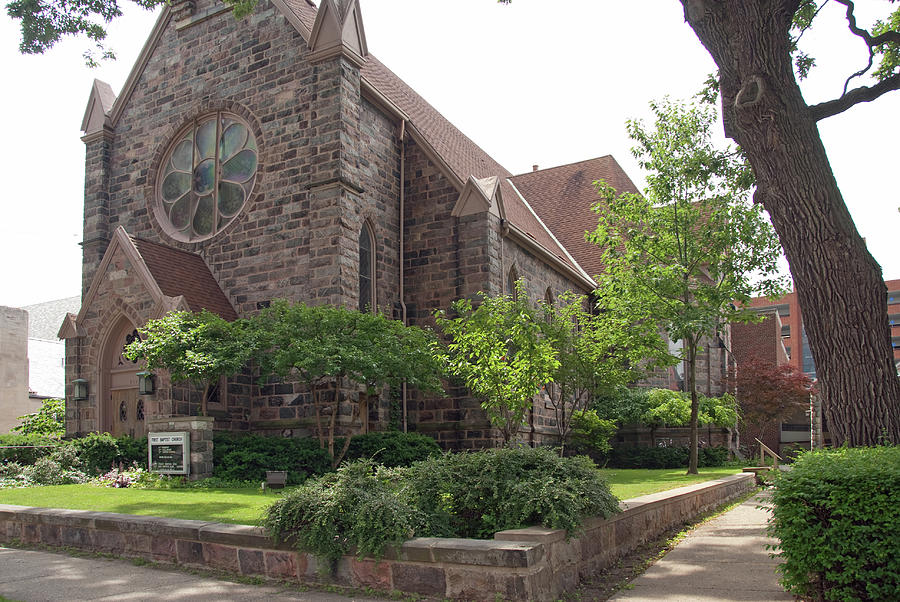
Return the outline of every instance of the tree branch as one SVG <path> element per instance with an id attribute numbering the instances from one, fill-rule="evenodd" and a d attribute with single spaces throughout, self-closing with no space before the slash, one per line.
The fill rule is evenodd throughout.
<path id="1" fill-rule="evenodd" d="M 888 30 L 877 36 L 873 36 L 870 32 L 858 26 L 856 20 L 854 12 L 855 8 L 855 4 L 854 0 L 834 0 L 846 7 L 846 17 L 850 31 L 855 35 L 864 40 L 868 47 L 869 53 L 868 64 L 864 68 L 849 76 L 845 83 L 842 97 L 847 95 L 847 89 L 851 80 L 855 78 L 863 75 L 869 71 L 874 63 L 875 47 L 883 44 L 892 43 L 900 45 L 900 32 L 891 30 Z"/>
<path id="2" fill-rule="evenodd" d="M 873 86 L 862 86 L 847 93 L 836 99 L 817 104 L 809 107 L 810 114 L 814 121 L 818 121 L 839 114 L 860 103 L 873 101 L 888 92 L 900 89 L 900 74 L 896 74 L 879 82 Z"/>

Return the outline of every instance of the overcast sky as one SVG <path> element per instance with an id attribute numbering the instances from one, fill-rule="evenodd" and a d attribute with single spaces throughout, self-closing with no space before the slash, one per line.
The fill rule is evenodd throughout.
<path id="1" fill-rule="evenodd" d="M 663 97 L 688 98 L 698 91 L 715 66 L 685 22 L 678 0 L 554 0 L 515 0 L 509 7 L 490 0 L 361 0 L 369 50 L 512 173 L 530 172 L 533 163 L 545 168 L 612 153 L 638 184 L 644 179 L 631 154 L 624 121 L 648 115 L 648 101 Z M 41 56 L 19 56 L 17 24 L 4 14 L 0 19 L 0 61 L 3 66 L 6 143 L 0 145 L 5 189 L 4 216 L 0 223 L 0 305 L 18 306 L 80 294 L 84 147 L 79 129 L 93 78 L 108 82 L 118 94 L 157 16 L 129 6 L 125 17 L 111 26 L 109 42 L 119 59 L 93 70 L 86 68 L 80 54 L 89 46 L 85 40 L 68 40 Z M 898 156 L 900 92 L 819 123 L 834 172 L 857 226 L 888 279 L 900 278 L 900 260 L 894 246 L 900 233 L 900 162 Z M 839 96 L 845 77 L 865 64 L 864 45 L 845 30 L 840 6 L 832 2 L 823 12 L 821 24 L 804 42 L 819 64 L 803 88 L 809 103 Z M 887 12 L 887 0 L 875 0 L 858 9 L 861 24 L 869 24 L 873 16 L 859 12 L 865 7 Z"/>

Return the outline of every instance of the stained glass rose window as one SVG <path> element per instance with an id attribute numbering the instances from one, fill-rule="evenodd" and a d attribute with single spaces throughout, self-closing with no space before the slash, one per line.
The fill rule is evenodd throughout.
<path id="1" fill-rule="evenodd" d="M 258 154 L 256 140 L 249 126 L 235 115 L 221 112 L 199 118 L 179 133 L 163 161 L 157 186 L 157 215 L 165 230 L 176 239 L 184 241 L 197 241 L 206 239 L 218 233 L 236 217 L 251 194 L 257 176 Z"/>

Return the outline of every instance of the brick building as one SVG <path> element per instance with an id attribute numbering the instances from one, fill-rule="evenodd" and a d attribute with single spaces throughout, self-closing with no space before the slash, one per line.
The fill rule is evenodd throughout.
<path id="1" fill-rule="evenodd" d="M 174 309 L 209 309 L 228 319 L 252 314 L 275 298 L 376 309 L 415 325 L 429 324 L 433 310 L 480 291 L 495 294 L 508 291 L 510 282 L 523 277 L 531 299 L 547 299 L 567 290 L 592 291 L 599 253 L 582 238 L 595 224 L 589 209 L 596 197 L 591 182 L 604 177 L 621 191 L 635 191 L 633 184 L 611 156 L 516 176 L 509 173 L 368 52 L 358 0 L 323 0 L 319 8 L 307 0 L 262 0 L 249 20 L 237 22 L 224 5 L 208 0 L 177 0 L 164 9 L 120 95 L 98 80 L 93 86 L 82 125 L 86 150 L 82 308 L 66 319 L 60 331 L 67 351 L 67 432 L 143 432 L 146 418 L 196 414 L 199 394 L 159 376 L 154 395 L 137 396 L 137 366 L 121 356 L 122 347 L 146 321 Z M 299 436 L 308 433 L 311 419 L 303 387 L 290 383 L 258 387 L 248 374 L 223 382 L 209 405 L 217 428 Z M 445 399 L 407 399 L 409 428 L 432 434 L 446 447 L 475 447 L 495 438 L 478 403 L 459 393 Z M 530 437 L 536 443 L 553 431 L 543 404 L 536 402 Z M 386 424 L 390 405 L 386 400 L 370 414 L 375 429 Z M 71 383 L 78 378 L 88 383 L 86 398 L 75 400 Z M 724 350 L 710 356 L 710 362 L 728 359 Z M 671 384 L 668 374 L 660 374 L 656 384 Z"/>

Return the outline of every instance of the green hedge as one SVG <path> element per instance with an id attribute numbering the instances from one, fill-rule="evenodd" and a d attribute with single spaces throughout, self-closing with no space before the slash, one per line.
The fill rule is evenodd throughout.
<path id="1" fill-rule="evenodd" d="M 61 444 L 59 439 L 36 435 L 4 434 L 0 436 L 0 463 L 14 463 L 22 465 L 34 464 L 38 458 L 49 456 L 57 446 Z M 12 449 L 7 446 L 18 446 Z M 36 446 L 52 446 L 50 447 L 34 447 Z"/>
<path id="2" fill-rule="evenodd" d="M 432 437 L 414 432 L 404 433 L 400 431 L 383 431 L 354 436 L 351 441 L 344 461 L 350 461 L 358 459 L 370 459 L 379 464 L 389 467 L 409 466 L 414 462 L 436 456 L 441 454 L 441 449 Z"/>
<path id="3" fill-rule="evenodd" d="M 416 463 L 406 468 L 388 468 L 376 465 L 369 459 L 344 464 L 337 472 L 314 479 L 287 493 L 267 509 L 263 525 L 277 540 L 290 542 L 321 557 L 333 561 L 355 549 L 359 555 L 380 556 L 385 547 L 415 536 L 491 538 L 495 531 L 539 524 L 577 532 L 584 518 L 590 516 L 608 516 L 619 510 L 617 502 L 591 460 L 585 457 L 561 458 L 549 449 L 518 448 L 441 455 Z"/>
<path id="4" fill-rule="evenodd" d="M 777 477 L 772 500 L 774 507 L 769 533 L 780 540 L 779 554 L 784 562 L 781 566 L 782 582 L 793 594 L 805 598 L 836 600 L 900 600 L 900 447 L 877 447 L 815 451 L 801 455 L 791 470 Z"/>
<path id="5" fill-rule="evenodd" d="M 261 482 L 265 480 L 267 470 L 288 471 L 288 484 L 298 484 L 303 482 L 310 476 L 322 474 L 330 470 L 331 460 L 327 452 L 319 447 L 318 439 L 310 438 L 267 437 L 259 435 L 216 432 L 214 436 L 214 476 L 225 480 Z"/>
<path id="6" fill-rule="evenodd" d="M 114 437 L 107 433 L 92 433 L 82 438 L 71 440 L 70 444 L 74 447 L 84 470 L 89 474 L 96 475 L 108 472 L 111 468 L 120 466 L 127 467 L 136 464 L 143 468 L 147 468 L 147 437 L 136 439 L 128 436 Z"/>
<path id="7" fill-rule="evenodd" d="M 685 447 L 618 447 L 613 449 L 607 466 L 615 468 L 638 468 L 651 469 L 674 468 L 687 468 L 689 457 L 689 448 Z M 703 467 L 723 466 L 728 460 L 729 455 L 727 447 L 704 447 L 698 449 L 698 466 Z"/>

